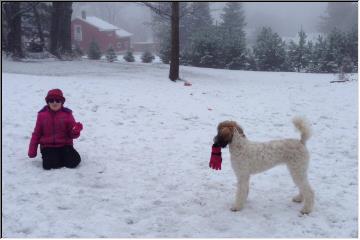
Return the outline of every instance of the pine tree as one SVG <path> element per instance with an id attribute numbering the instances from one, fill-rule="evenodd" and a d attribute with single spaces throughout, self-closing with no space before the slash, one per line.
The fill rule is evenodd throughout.
<path id="1" fill-rule="evenodd" d="M 131 51 L 127 51 L 127 52 L 124 57 L 123 57 L 125 61 L 130 62 L 135 62 L 135 59 L 132 52 Z"/>
<path id="2" fill-rule="evenodd" d="M 358 3 L 350 2 L 329 2 L 327 7 L 325 16 L 320 17 L 322 20 L 319 25 L 319 29 L 324 33 L 329 33 L 335 28 L 341 29 L 346 32 L 350 31 L 354 28 L 357 29 L 358 11 Z"/>
<path id="3" fill-rule="evenodd" d="M 327 45 L 327 41 L 320 35 L 319 35 L 313 49 L 311 56 L 311 63 L 308 68 L 310 72 L 325 72 L 326 66 L 326 61 Z"/>
<path id="4" fill-rule="evenodd" d="M 246 26 L 244 10 L 243 9 L 243 3 L 239 2 L 227 2 L 224 8 L 224 12 L 221 16 L 222 21 L 220 25 L 220 29 L 223 40 L 223 46 L 222 51 L 223 55 L 220 57 L 224 59 L 225 65 L 224 67 L 235 69 L 241 69 L 245 67 L 245 59 L 246 43 L 244 27 Z"/>
<path id="5" fill-rule="evenodd" d="M 219 28 L 214 26 L 208 29 L 203 29 L 199 31 L 194 32 L 190 40 L 190 44 L 188 49 L 183 57 L 183 62 L 190 65 L 202 67 L 207 67 L 220 68 L 225 66 L 225 63 L 221 60 L 222 42 L 222 37 L 220 33 Z"/>
<path id="6" fill-rule="evenodd" d="M 253 47 L 258 69 L 266 71 L 275 71 L 286 70 L 285 63 L 286 54 L 285 51 L 285 44 L 282 40 L 277 33 L 273 33 L 272 29 L 269 27 L 264 27 L 261 31 L 257 38 L 255 46 Z"/>
<path id="7" fill-rule="evenodd" d="M 159 14 L 153 13 L 152 14 L 152 27 L 154 34 L 155 39 L 159 42 L 159 56 L 162 62 L 168 64 L 169 64 L 170 60 L 171 50 L 171 30 L 170 21 L 166 18 Z M 163 2 L 158 4 L 159 12 L 165 13 L 169 15 L 171 14 L 171 3 L 169 2 Z"/>
<path id="8" fill-rule="evenodd" d="M 352 68 L 351 72 L 357 72 L 358 60 L 358 38 L 357 29 L 353 28 L 350 32 L 347 33 L 345 37 L 346 39 L 346 56 L 350 58 L 353 66 L 353 70 Z"/>
<path id="9" fill-rule="evenodd" d="M 210 12 L 209 2 L 192 2 L 191 6 L 189 8 L 189 23 L 187 27 L 191 32 L 192 33 L 198 30 L 208 29 L 212 24 L 212 18 Z"/>
<path id="10" fill-rule="evenodd" d="M 88 51 L 88 58 L 91 59 L 96 60 L 100 59 L 102 54 L 101 53 L 100 49 L 96 41 L 93 40 L 90 44 Z"/>
<path id="11" fill-rule="evenodd" d="M 147 51 L 143 53 L 141 57 L 143 63 L 151 63 L 155 58 L 155 57 L 151 52 Z"/>
<path id="12" fill-rule="evenodd" d="M 199 31 L 203 31 L 210 28 L 212 24 L 212 16 L 211 18 L 209 3 L 207 2 L 193 2 L 190 4 L 185 5 L 187 6 L 182 6 L 182 9 L 186 9 L 182 12 L 186 11 L 180 21 L 180 46 L 182 57 L 184 59 L 184 55 L 188 54 L 189 48 L 191 43 L 191 39 L 195 33 Z"/>
<path id="13" fill-rule="evenodd" d="M 325 60 L 324 58 L 326 65 L 324 66 L 324 70 L 325 72 L 334 73 L 339 72 L 344 56 L 345 58 L 346 52 L 345 41 L 344 36 L 340 31 L 335 28 L 331 32 L 331 33 L 327 35 L 327 47 L 326 51 Z"/>
<path id="14" fill-rule="evenodd" d="M 307 36 L 305 32 L 301 29 L 299 33 L 298 34 L 299 38 L 299 42 L 296 44 L 295 42 L 291 41 L 290 40 L 288 51 L 289 62 L 291 69 L 293 69 L 298 72 L 305 70 L 310 60 L 310 54 L 309 50 L 307 46 L 306 38 Z"/>
<path id="15" fill-rule="evenodd" d="M 106 58 L 108 62 L 115 62 L 113 61 L 117 60 L 117 56 L 113 48 L 111 47 L 107 50 L 106 54 Z"/>

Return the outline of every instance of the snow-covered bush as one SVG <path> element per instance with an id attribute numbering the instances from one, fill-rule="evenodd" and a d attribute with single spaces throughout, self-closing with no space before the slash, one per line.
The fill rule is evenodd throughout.
<path id="1" fill-rule="evenodd" d="M 151 63 L 155 58 L 155 57 L 151 52 L 147 51 L 143 53 L 141 57 L 143 63 Z"/>
<path id="2" fill-rule="evenodd" d="M 88 52 L 88 58 L 91 59 L 96 60 L 100 59 L 102 54 L 101 53 L 100 49 L 98 45 L 95 41 L 92 41 L 90 44 Z"/>
<path id="3" fill-rule="evenodd" d="M 130 62 L 135 62 L 135 59 L 132 52 L 131 51 L 127 51 L 123 58 L 125 61 Z"/>
<path id="4" fill-rule="evenodd" d="M 113 61 L 117 60 L 117 56 L 113 48 L 111 47 L 107 50 L 106 54 L 106 58 L 108 62 L 115 62 Z"/>

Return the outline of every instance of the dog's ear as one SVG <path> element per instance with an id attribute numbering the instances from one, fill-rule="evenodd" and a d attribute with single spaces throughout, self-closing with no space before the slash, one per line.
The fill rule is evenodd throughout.
<path id="1" fill-rule="evenodd" d="M 227 127 L 224 127 L 220 128 L 219 133 L 219 134 L 224 140 L 228 142 L 232 140 L 233 134 L 233 128 L 229 127 L 225 126 Z"/>
<path id="2" fill-rule="evenodd" d="M 242 128 L 237 124 L 236 125 L 236 126 L 234 130 L 235 132 L 239 132 L 237 133 L 242 137 L 246 137 Z"/>

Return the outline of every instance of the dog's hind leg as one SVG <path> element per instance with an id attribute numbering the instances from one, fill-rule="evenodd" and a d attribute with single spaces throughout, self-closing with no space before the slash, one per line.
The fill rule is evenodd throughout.
<path id="1" fill-rule="evenodd" d="M 235 202 L 232 208 L 231 207 L 231 211 L 238 211 L 242 209 L 246 201 L 248 195 L 249 189 L 249 181 L 250 175 L 245 175 L 247 176 L 241 176 L 238 178 L 237 189 L 236 197 Z"/>
<path id="2" fill-rule="evenodd" d="M 288 168 L 295 183 L 299 189 L 300 192 L 299 195 L 293 198 L 294 201 L 299 200 L 304 200 L 304 206 L 302 210 L 301 209 L 301 213 L 306 214 L 310 213 L 312 211 L 314 203 L 314 193 L 308 181 L 307 177 L 306 168 L 302 166 L 294 166 L 288 165 Z"/>
<path id="3" fill-rule="evenodd" d="M 293 199 L 293 202 L 301 203 L 303 200 L 303 195 L 300 193 L 294 197 L 293 197 L 292 201 Z"/>

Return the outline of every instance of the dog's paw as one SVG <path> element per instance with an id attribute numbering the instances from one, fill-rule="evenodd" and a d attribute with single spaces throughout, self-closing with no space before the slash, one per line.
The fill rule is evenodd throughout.
<path id="1" fill-rule="evenodd" d="M 239 206 L 233 206 L 229 209 L 234 212 L 239 211 L 243 208 Z"/>
<path id="2" fill-rule="evenodd" d="M 300 210 L 301 214 L 303 214 L 303 215 L 311 213 L 311 209 L 305 208 L 305 206 L 301 211 Z"/>
<path id="3" fill-rule="evenodd" d="M 303 198 L 301 194 L 298 195 L 294 197 L 293 197 L 292 201 L 297 203 L 301 203 L 303 200 Z"/>

